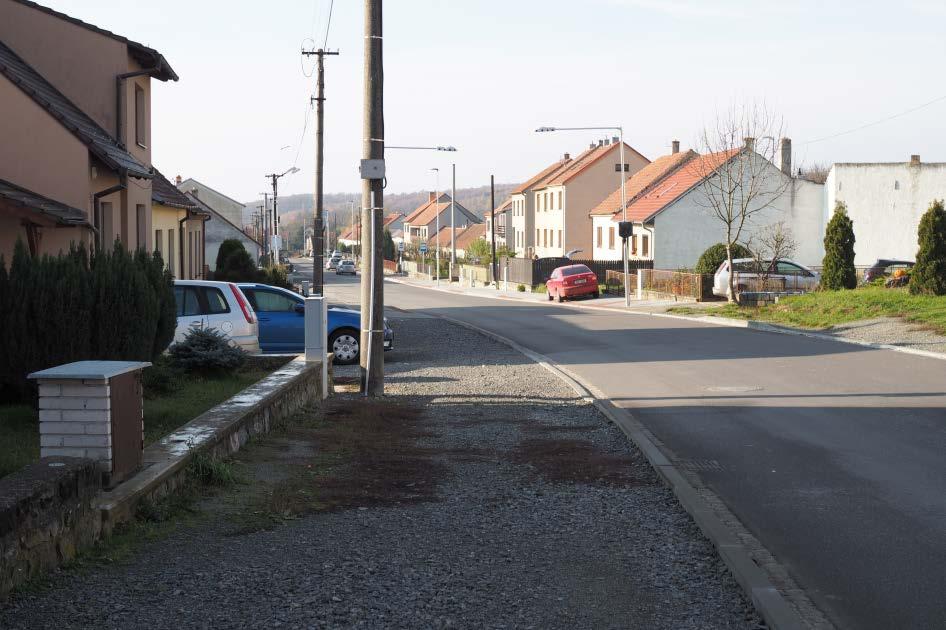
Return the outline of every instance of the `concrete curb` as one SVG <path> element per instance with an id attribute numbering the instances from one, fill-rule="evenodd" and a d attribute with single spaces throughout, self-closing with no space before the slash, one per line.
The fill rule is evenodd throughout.
<path id="1" fill-rule="evenodd" d="M 510 339 L 479 327 L 447 316 L 432 314 L 436 317 L 476 332 L 505 345 L 522 354 L 563 380 L 583 399 L 595 405 L 598 410 L 622 430 L 625 434 L 644 454 L 648 461 L 665 483 L 671 488 L 681 504 L 703 533 L 714 545 L 734 577 L 770 628 L 777 630 L 802 630 L 808 626 L 753 559 L 749 550 L 725 524 L 651 438 L 649 432 L 630 412 L 617 406 L 592 385 L 584 383 L 581 378 L 541 354 L 524 347 Z"/>
<path id="2" fill-rule="evenodd" d="M 274 425 L 284 420 L 307 404 L 321 400 L 321 363 L 306 363 L 304 357 L 298 357 L 273 373 L 197 417 L 144 450 L 142 469 L 110 491 L 102 492 L 93 503 L 101 513 L 103 532 L 108 533 L 118 524 L 132 519 L 139 503 L 144 500 L 155 500 L 172 492 L 184 483 L 189 463 L 201 452 L 216 457 L 223 457 L 239 450 L 252 436 L 269 432 Z"/>
<path id="3" fill-rule="evenodd" d="M 506 300 L 524 303 L 544 304 L 604 312 L 621 313 L 699 322 L 719 326 L 739 328 L 764 332 L 792 335 L 859 346 L 873 349 L 886 350 L 928 358 L 946 361 L 946 353 L 941 353 L 898 346 L 843 338 L 823 333 L 772 324 L 758 320 L 747 320 L 710 316 L 695 317 L 668 313 L 656 313 L 638 310 L 580 304 L 560 304 L 537 300 L 521 300 L 500 295 L 490 295 L 425 286 L 402 280 L 387 279 L 388 281 L 424 289 L 481 298 Z"/>

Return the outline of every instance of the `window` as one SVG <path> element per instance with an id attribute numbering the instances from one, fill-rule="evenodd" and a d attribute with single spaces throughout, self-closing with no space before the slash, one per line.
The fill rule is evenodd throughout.
<path id="1" fill-rule="evenodd" d="M 548 230 L 544 229 L 543 230 L 543 247 L 548 247 Z"/>
<path id="2" fill-rule="evenodd" d="M 175 257 L 175 231 L 172 229 L 167 230 L 168 251 L 167 264 L 168 270 L 172 272 L 173 276 L 176 262 Z"/>
<path id="3" fill-rule="evenodd" d="M 286 295 L 274 291 L 260 290 L 244 290 L 250 300 L 254 310 L 262 312 L 294 312 L 296 306 L 299 302 Z"/>
<path id="4" fill-rule="evenodd" d="M 154 251 L 163 256 L 162 240 L 163 232 L 160 230 L 155 230 L 154 239 Z"/>
<path id="5" fill-rule="evenodd" d="M 202 315 L 196 288 L 188 286 L 176 286 L 174 289 L 177 311 L 177 317 Z"/>
<path id="6" fill-rule="evenodd" d="M 594 273 L 585 265 L 573 265 L 562 269 L 562 275 L 566 277 L 569 276 L 588 273 Z"/>
<path id="7" fill-rule="evenodd" d="M 638 238 L 637 236 L 633 236 L 628 240 L 630 240 L 631 246 L 631 255 L 637 255 L 638 251 L 638 247 L 637 242 L 638 242 Z"/>
<path id="8" fill-rule="evenodd" d="M 144 204 L 136 204 L 137 248 L 147 250 L 147 218 Z"/>
<path id="9" fill-rule="evenodd" d="M 603 228 L 599 225 L 596 229 L 596 247 L 600 249 L 602 246 L 602 232 Z"/>
<path id="10" fill-rule="evenodd" d="M 795 264 L 784 261 L 778 261 L 776 267 L 778 274 L 798 276 L 807 276 L 808 274 L 801 268 Z"/>
<path id="11" fill-rule="evenodd" d="M 558 195 L 558 205 L 559 209 L 563 209 L 563 192 L 559 190 Z"/>
<path id="12" fill-rule="evenodd" d="M 642 248 L 641 246 L 643 256 L 649 256 L 649 235 L 641 235 L 642 241 Z"/>
<path id="13" fill-rule="evenodd" d="M 895 181 L 894 190 L 899 190 L 900 188 L 900 186 L 899 181 Z"/>
<path id="14" fill-rule="evenodd" d="M 147 142 L 146 133 L 146 125 L 147 121 L 146 108 L 146 102 L 144 89 L 136 83 L 135 88 L 135 138 L 138 145 L 144 148 Z"/>
<path id="15" fill-rule="evenodd" d="M 608 246 L 609 249 L 615 249 L 615 227 L 609 227 Z"/>
<path id="16" fill-rule="evenodd" d="M 562 230 L 559 230 L 558 233 L 558 246 L 561 247 L 562 245 Z"/>
<path id="17" fill-rule="evenodd" d="M 536 228 L 536 237 L 535 241 L 537 245 L 538 244 L 540 240 L 539 235 L 539 230 L 540 229 Z"/>
<path id="18" fill-rule="evenodd" d="M 206 301 L 206 313 L 211 315 L 216 314 L 229 313 L 230 309 L 226 299 L 220 289 L 213 287 L 201 287 Z"/>

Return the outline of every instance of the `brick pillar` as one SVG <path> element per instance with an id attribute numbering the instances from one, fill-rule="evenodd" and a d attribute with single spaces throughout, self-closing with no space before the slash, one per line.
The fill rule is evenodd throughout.
<path id="1" fill-rule="evenodd" d="M 103 472 L 112 472 L 112 452 L 110 388 L 107 380 L 49 380 L 39 379 L 39 409 L 41 457 L 83 457 L 95 460 Z"/>

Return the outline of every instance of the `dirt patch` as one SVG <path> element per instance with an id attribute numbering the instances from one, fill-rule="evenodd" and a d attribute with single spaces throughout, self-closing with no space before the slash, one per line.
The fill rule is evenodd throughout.
<path id="1" fill-rule="evenodd" d="M 537 439 L 524 439 L 513 453 L 513 459 L 518 463 L 531 466 L 536 474 L 554 483 L 568 483 L 599 484 L 617 486 L 631 486 L 652 485 L 653 481 L 639 475 L 634 471 L 640 467 L 629 455 L 604 453 L 600 448 L 587 441 L 570 439 Z"/>

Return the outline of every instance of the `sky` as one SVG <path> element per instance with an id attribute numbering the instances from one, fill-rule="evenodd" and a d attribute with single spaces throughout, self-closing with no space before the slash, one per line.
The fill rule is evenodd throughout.
<path id="1" fill-rule="evenodd" d="M 946 87 L 941 78 L 946 55 L 946 3 L 942 0 L 781 0 L 389 0 L 384 6 L 385 126 L 388 145 L 453 145 L 458 152 L 387 151 L 388 192 L 405 192 L 449 186 L 450 168 L 455 162 L 458 188 L 487 185 L 491 174 L 503 183 L 521 182 L 568 152 L 574 155 L 608 132 L 534 133 L 538 126 L 624 126 L 625 141 L 651 160 L 667 153 L 674 138 L 689 148 L 720 111 L 743 103 L 762 103 L 782 119 L 795 148 L 794 165 L 862 161 L 907 161 L 912 153 L 927 161 L 946 161 Z M 280 195 L 314 191 L 314 113 L 308 101 L 315 89 L 314 61 L 301 59 L 300 48 L 325 45 L 330 4 L 333 10 L 326 45 L 341 55 L 326 58 L 325 192 L 360 192 L 363 91 L 363 3 L 356 0 L 188 0 L 135 3 L 135 10 L 123 10 L 121 0 L 39 0 L 43 4 L 160 50 L 180 77 L 180 82 L 153 82 L 152 120 L 153 162 L 164 174 L 195 178 L 235 198 L 250 202 L 267 189 L 266 174 L 298 167 L 299 173 L 281 179 Z M 898 117 L 849 133 L 843 133 L 894 116 Z"/>

